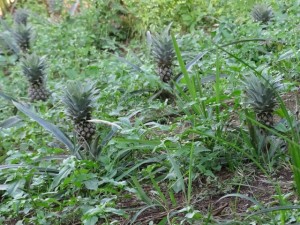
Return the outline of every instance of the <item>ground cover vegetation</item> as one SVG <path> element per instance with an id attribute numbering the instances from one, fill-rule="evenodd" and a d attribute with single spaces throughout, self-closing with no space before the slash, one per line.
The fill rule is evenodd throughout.
<path id="1" fill-rule="evenodd" d="M 300 165 L 299 108 L 299 69 L 300 2 L 289 0 L 280 1 L 230 0 L 223 1 L 177 0 L 64 1 L 56 0 L 38 1 L 16 1 L 11 7 L 6 6 L 5 16 L 1 19 L 0 40 L 0 175 L 0 224 L 86 224 L 173 224 L 299 224 Z"/>

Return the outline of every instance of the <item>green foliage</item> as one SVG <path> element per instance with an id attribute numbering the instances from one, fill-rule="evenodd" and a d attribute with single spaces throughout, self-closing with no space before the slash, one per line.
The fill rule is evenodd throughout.
<path id="1" fill-rule="evenodd" d="M 34 38 L 32 27 L 28 25 L 18 24 L 16 25 L 15 25 L 13 33 L 15 39 L 18 45 L 24 53 L 30 50 L 32 42 Z"/>
<path id="2" fill-rule="evenodd" d="M 131 28 L 133 24 L 132 20 L 132 16 L 125 5 L 120 0 L 116 1 L 110 1 L 96 0 L 94 4 L 88 9 L 84 13 L 82 18 L 84 23 L 86 24 L 86 29 L 90 32 L 93 44 L 97 49 L 103 49 L 101 50 L 110 49 L 115 50 L 113 45 L 118 45 L 117 41 L 127 41 L 133 34 L 132 28 Z"/>
<path id="3" fill-rule="evenodd" d="M 61 14 L 63 8 L 63 4 L 64 2 L 60 0 L 46 0 L 48 7 L 49 12 L 50 14 L 59 15 Z"/>
<path id="4" fill-rule="evenodd" d="M 21 66 L 23 74 L 31 83 L 37 82 L 42 83 L 45 81 L 46 75 L 47 64 L 46 63 L 46 58 L 44 57 L 40 57 L 37 55 L 33 53 L 34 54 L 28 54 L 23 57 L 21 61 Z"/>
<path id="5" fill-rule="evenodd" d="M 4 54 L 14 54 L 18 55 L 20 53 L 20 49 L 17 43 L 16 39 L 14 39 L 12 34 L 8 31 L 5 31 L 0 34 L 0 42 L 1 48 Z"/>
<path id="6" fill-rule="evenodd" d="M 17 9 L 14 13 L 13 17 L 15 25 L 16 24 L 23 24 L 25 27 L 27 24 L 28 19 L 29 15 L 29 12 L 25 9 Z"/>
<path id="7" fill-rule="evenodd" d="M 32 0 L 16 4 L 18 10 L 14 16 L 8 15 L 2 23 L 2 47 L 0 81 L 0 191 L 2 196 L 0 208 L 0 223 L 7 224 L 218 224 L 290 224 L 300 222 L 297 198 L 300 186 L 299 171 L 299 156 L 298 87 L 299 79 L 298 24 L 299 4 L 291 1 L 278 2 L 271 0 L 264 3 L 272 6 L 274 19 L 267 27 L 251 20 L 250 12 L 257 1 L 232 0 L 228 1 L 170 0 L 138 1 L 134 0 L 81 2 L 78 13 L 66 14 L 74 2 L 65 2 L 64 9 L 59 17 L 47 18 L 45 5 Z M 27 85 L 21 72 L 34 80 L 33 69 L 35 76 L 43 78 L 47 72 L 47 87 L 52 91 L 50 99 L 27 104 L 25 96 Z M 25 22 L 37 33 L 36 41 L 30 45 L 31 56 L 25 55 L 12 37 L 16 24 Z M 160 61 L 172 61 L 174 75 L 168 84 L 161 82 L 155 73 L 156 63 Z M 274 115 L 274 123 L 270 127 L 256 119 L 258 114 L 266 110 Z M 81 138 L 79 124 L 96 133 L 89 140 Z M 45 55 L 47 59 L 47 71 L 36 75 L 46 65 L 37 55 Z M 152 52 L 144 39 L 148 30 L 148 40 L 152 40 Z M 163 38 L 156 34 L 168 25 Z M 297 191 L 293 187 L 292 170 Z M 157 60 L 151 59 L 151 52 L 155 54 Z M 171 94 L 165 98 L 163 90 Z M 24 63 L 28 57 L 32 57 L 29 63 Z M 35 69 L 29 68 L 35 63 Z M 21 7 L 28 9 L 22 12 Z"/>

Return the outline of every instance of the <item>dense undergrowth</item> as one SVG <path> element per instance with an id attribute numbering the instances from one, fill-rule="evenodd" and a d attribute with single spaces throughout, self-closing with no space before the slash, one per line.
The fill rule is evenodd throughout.
<path id="1" fill-rule="evenodd" d="M 38 1 L 27 1 L 15 6 L 28 9 L 28 21 L 34 34 L 27 52 L 46 57 L 46 78 L 43 82 L 51 96 L 45 101 L 33 101 L 27 92 L 30 82 L 24 74 L 24 60 L 29 56 L 24 52 L 13 54 L 2 51 L 0 78 L 0 175 L 0 223 L 5 224 L 226 224 L 300 224 L 299 204 L 300 180 L 298 103 L 299 69 L 299 3 L 294 1 L 265 1 L 271 13 L 267 22 L 253 18 L 253 7 L 261 1 L 202 1 L 198 0 L 164 1 L 160 0 L 148 1 L 82 1 L 79 12 L 71 13 L 67 10 L 72 4 L 65 4 L 63 10 L 49 15 L 44 4 Z M 166 40 L 171 47 L 167 53 L 173 56 L 171 81 L 163 82 L 162 74 L 157 75 L 157 59 L 153 55 L 156 40 Z M 93 139 L 83 138 L 73 114 L 77 106 L 70 107 L 71 101 L 94 102 L 76 114 L 87 113 L 81 119 L 85 126 L 91 123 Z M 7 32 L 7 26 L 13 30 L 15 23 L 12 15 L 7 15 L 2 22 L 1 33 Z M 158 37 L 169 25 L 170 31 L 163 39 Z"/>

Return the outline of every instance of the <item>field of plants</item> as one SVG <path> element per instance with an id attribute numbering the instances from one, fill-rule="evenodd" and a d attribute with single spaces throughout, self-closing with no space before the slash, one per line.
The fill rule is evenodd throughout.
<path id="1" fill-rule="evenodd" d="M 5 10 L 0 23 L 0 225 L 76 225 L 115 224 L 119 225 L 140 224 L 144 225 L 227 224 L 277 225 L 300 224 L 300 125 L 299 121 L 300 77 L 300 1 L 286 0 L 213 0 L 209 1 L 197 0 L 24 0 L 15 2 Z"/>

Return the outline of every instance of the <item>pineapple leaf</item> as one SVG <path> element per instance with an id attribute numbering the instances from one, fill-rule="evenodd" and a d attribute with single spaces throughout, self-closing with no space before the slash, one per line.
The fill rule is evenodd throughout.
<path id="1" fill-rule="evenodd" d="M 10 102 L 11 101 L 13 101 L 17 102 L 17 100 L 12 97 L 7 95 L 0 91 L 0 97 L 1 97 Z"/>
<path id="2" fill-rule="evenodd" d="M 19 117 L 17 116 L 13 116 L 0 123 L 0 129 L 3 128 L 9 128 L 14 126 L 23 120 Z"/>
<path id="3" fill-rule="evenodd" d="M 139 65 L 134 64 L 131 62 L 122 57 L 118 56 L 116 56 L 117 59 L 125 63 L 130 66 L 135 70 L 138 72 L 146 73 L 146 71 L 145 71 L 138 66 Z"/>
<path id="4" fill-rule="evenodd" d="M 40 57 L 37 55 L 33 53 L 34 54 L 26 54 L 22 60 L 21 61 L 21 66 L 23 73 L 23 75 L 27 77 L 28 81 L 31 83 L 38 82 L 42 84 L 44 82 L 46 75 L 46 71 L 47 67 L 46 60 L 45 56 Z"/>
<path id="5" fill-rule="evenodd" d="M 49 190 L 54 190 L 58 185 L 59 187 L 60 182 L 67 177 L 68 177 L 68 176 L 74 169 L 74 163 L 69 163 L 67 164 L 62 168 L 54 179 L 49 188 Z M 72 159 L 66 159 L 66 161 L 69 160 L 69 161 Z"/>
<path id="6" fill-rule="evenodd" d="M 91 156 L 95 159 L 97 159 L 98 155 L 99 153 L 100 155 L 100 151 L 98 151 L 98 146 L 101 135 L 100 134 L 96 136 L 90 146 L 90 149 L 89 149 Z"/>
<path id="7" fill-rule="evenodd" d="M 10 164 L 6 165 L 0 165 L 0 171 L 6 169 L 14 169 L 23 168 L 27 168 L 31 169 L 32 168 L 36 169 L 40 172 L 50 173 L 57 174 L 59 173 L 59 171 L 55 169 L 50 168 L 38 167 L 30 166 L 22 164 Z"/>
<path id="8" fill-rule="evenodd" d="M 202 52 L 201 52 L 193 58 L 190 62 L 186 64 L 186 70 L 189 71 L 191 70 L 194 65 L 206 55 L 206 54 L 216 50 L 217 49 L 213 48 L 212 49 Z M 229 46 L 238 44 L 248 42 L 257 42 L 266 41 L 266 39 L 256 38 L 252 39 L 246 39 L 234 41 L 220 46 L 215 46 L 218 48 L 223 48 Z M 178 83 L 183 77 L 183 74 L 181 73 L 180 73 L 175 77 L 175 81 Z"/>
<path id="9" fill-rule="evenodd" d="M 56 126 L 53 124 L 48 122 L 40 117 L 29 109 L 29 107 L 24 105 L 24 104 L 13 101 L 13 103 L 17 108 L 18 110 L 22 112 L 29 117 L 40 124 L 43 127 L 53 135 L 60 141 L 64 144 L 65 144 L 68 149 L 69 149 L 73 154 L 75 150 L 75 147 L 70 138 L 62 131 Z"/>
<path id="10" fill-rule="evenodd" d="M 250 104 L 256 113 L 268 112 L 273 113 L 274 109 L 277 104 L 276 94 L 279 89 L 280 89 L 281 85 L 281 78 L 279 77 L 273 78 L 269 76 L 263 75 L 265 76 L 262 75 L 261 79 L 256 76 L 252 74 L 251 76 L 245 78 L 243 82 L 243 83 L 245 87 L 245 94 L 248 100 L 246 103 Z"/>
<path id="11" fill-rule="evenodd" d="M 0 46 L 3 48 L 0 50 L 3 50 L 5 54 L 14 54 L 19 55 L 20 51 L 21 51 L 12 33 L 8 31 L 5 31 L 0 34 Z"/>
<path id="12" fill-rule="evenodd" d="M 28 15 L 29 17 L 29 12 L 25 9 L 17 9 L 14 14 L 13 17 L 15 25 L 16 24 L 20 24 L 27 25 Z"/>
<path id="13" fill-rule="evenodd" d="M 34 33 L 32 27 L 27 25 L 21 24 L 16 24 L 12 33 L 17 43 L 24 53 L 30 49 L 31 42 L 34 40 Z"/>
<path id="14" fill-rule="evenodd" d="M 65 104 L 67 113 L 71 119 L 77 122 L 79 122 L 83 120 L 89 120 L 91 115 L 90 116 L 93 106 L 94 103 L 98 97 L 98 91 L 95 87 L 95 83 L 90 83 L 82 84 L 81 82 L 77 81 L 76 82 L 72 82 L 68 84 L 66 89 L 65 94 L 62 99 L 62 102 Z"/>
<path id="15" fill-rule="evenodd" d="M 117 132 L 119 130 L 115 127 L 112 127 L 111 131 L 110 131 L 102 141 L 100 145 L 98 147 L 97 151 L 96 156 L 99 156 L 99 154 L 102 150 L 113 137 Z"/>
<path id="16" fill-rule="evenodd" d="M 4 19 L 0 18 L 0 22 L 4 29 L 5 30 L 10 32 L 11 30 L 11 28 L 10 27 Z"/>
<path id="17" fill-rule="evenodd" d="M 118 124 L 103 120 L 95 119 L 90 119 L 92 120 L 88 120 L 88 122 L 99 123 L 107 125 L 114 127 L 118 129 L 122 129 L 122 127 L 118 125 Z"/>

